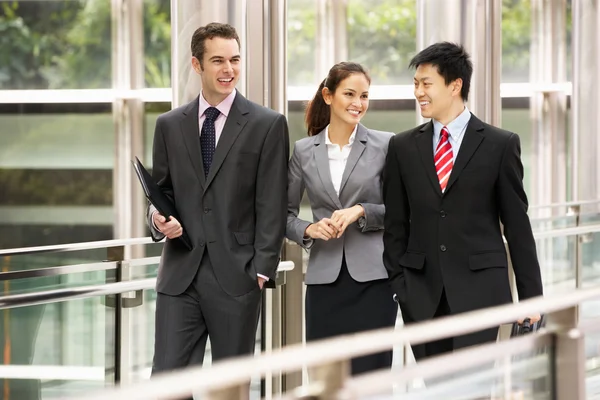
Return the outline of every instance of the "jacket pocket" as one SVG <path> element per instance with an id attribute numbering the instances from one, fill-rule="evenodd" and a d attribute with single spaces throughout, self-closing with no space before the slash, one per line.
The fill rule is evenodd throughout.
<path id="1" fill-rule="evenodd" d="M 407 251 L 400 259 L 399 264 L 404 267 L 411 268 L 419 270 L 423 269 L 426 257 L 424 253 L 416 253 Z"/>
<path id="2" fill-rule="evenodd" d="M 254 244 L 254 233 L 252 232 L 233 232 L 234 235 L 236 240 L 239 245 L 249 245 Z"/>
<path id="3" fill-rule="evenodd" d="M 474 254 L 470 255 L 469 260 L 469 266 L 471 270 L 478 270 L 490 268 L 507 268 L 508 266 L 507 258 L 506 253 L 502 252 L 490 252 L 486 253 L 482 253 Z"/>

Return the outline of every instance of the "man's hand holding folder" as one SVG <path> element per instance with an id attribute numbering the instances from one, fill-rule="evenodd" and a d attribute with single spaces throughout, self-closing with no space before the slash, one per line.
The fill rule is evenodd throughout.
<path id="1" fill-rule="evenodd" d="M 145 168 L 139 159 L 136 156 L 132 164 L 148 201 L 158 210 L 152 214 L 152 220 L 155 228 L 156 228 L 169 239 L 179 238 L 180 242 L 190 251 L 192 248 L 191 241 L 179 220 L 179 216 L 175 205 L 169 197 L 165 195 L 160 187 Z"/>
<path id="2" fill-rule="evenodd" d="M 154 212 L 152 216 L 155 227 L 169 239 L 174 239 L 179 237 L 183 234 L 183 229 L 181 225 L 178 220 L 172 217 L 167 221 L 165 217 L 158 212 Z"/>

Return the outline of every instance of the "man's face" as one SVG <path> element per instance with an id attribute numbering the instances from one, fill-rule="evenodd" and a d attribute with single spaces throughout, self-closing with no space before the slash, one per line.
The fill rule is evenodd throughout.
<path id="1" fill-rule="evenodd" d="M 201 75 L 202 91 L 205 98 L 212 105 L 216 105 L 226 98 L 234 89 L 240 76 L 241 61 L 240 50 L 236 40 L 216 37 L 205 41 L 205 50 L 201 65 L 195 57 L 192 61 L 195 71 Z"/>
<path id="2" fill-rule="evenodd" d="M 460 85 L 458 92 L 460 98 L 460 88 L 463 82 L 459 79 L 447 85 L 442 75 L 440 75 L 436 66 L 429 64 L 422 64 L 417 67 L 414 77 L 414 94 L 420 106 L 421 114 L 424 118 L 432 118 L 442 122 L 450 110 L 457 91 L 457 85 Z"/>

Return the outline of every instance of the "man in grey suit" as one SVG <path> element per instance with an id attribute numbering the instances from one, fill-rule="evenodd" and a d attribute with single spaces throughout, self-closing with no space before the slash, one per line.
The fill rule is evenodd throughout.
<path id="1" fill-rule="evenodd" d="M 167 237 L 158 271 L 155 346 L 153 373 L 202 363 L 207 339 L 211 341 L 213 360 L 253 353 L 263 284 L 267 280 L 274 279 L 286 223 L 286 194 L 289 139 L 287 123 L 284 116 L 247 100 L 234 89 L 240 75 L 240 43 L 235 28 L 226 24 L 212 23 L 196 30 L 191 40 L 192 65 L 202 81 L 202 93 L 192 102 L 160 116 L 156 124 L 153 152 L 153 177 L 176 206 L 181 222 L 172 218 L 168 221 L 151 206 L 148 211 L 148 221 L 153 238 L 157 240 Z M 191 240 L 192 250 L 186 249 L 178 238 L 184 230 Z"/>

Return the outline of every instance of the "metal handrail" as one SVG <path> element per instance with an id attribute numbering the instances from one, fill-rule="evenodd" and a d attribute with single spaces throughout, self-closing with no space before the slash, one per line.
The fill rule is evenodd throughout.
<path id="1" fill-rule="evenodd" d="M 0 257 L 5 256 L 9 256 L 31 254 L 49 253 L 56 252 L 67 252 L 74 251 L 98 249 L 134 245 L 150 244 L 154 243 L 151 237 L 145 237 L 139 238 L 122 239 L 99 241 L 74 243 L 55 245 L 31 247 L 17 248 L 0 250 Z"/>
<path id="2" fill-rule="evenodd" d="M 235 358 L 218 363 L 209 369 L 198 367 L 191 367 L 183 371 L 169 373 L 155 377 L 151 380 L 125 387 L 107 389 L 95 394 L 86 396 L 86 400 L 119 399 L 173 398 L 188 396 L 191 392 L 224 389 L 247 381 L 253 376 L 266 374 L 273 371 L 284 373 L 340 361 L 388 350 L 396 345 L 417 344 L 462 335 L 513 322 L 524 316 L 539 313 L 549 313 L 574 307 L 585 301 L 600 298 L 600 287 L 596 287 L 550 297 L 529 299 L 516 304 L 505 305 L 441 318 L 407 326 L 399 330 L 389 328 L 319 341 L 308 346 L 302 345 L 289 346 L 279 351 L 254 357 Z"/>
<path id="3" fill-rule="evenodd" d="M 29 306 L 59 302 L 63 301 L 124 293 L 134 291 L 151 289 L 156 286 L 156 278 L 148 278 L 129 281 L 83 286 L 72 288 L 58 289 L 39 292 L 0 296 L 0 310 L 4 309 Z M 287 272 L 294 269 L 294 263 L 291 261 L 281 261 L 278 265 L 277 272 Z"/>
<path id="4" fill-rule="evenodd" d="M 64 252 L 95 249 L 107 248 L 132 245 L 150 244 L 155 243 L 150 236 L 142 238 L 136 238 L 76 243 L 57 245 L 33 247 L 19 248 L 0 250 L 0 257 L 5 256 L 22 255 L 26 254 L 58 252 Z M 534 232 L 535 239 L 541 239 L 564 236 L 569 236 L 600 231 L 600 224 L 594 224 L 577 227 L 573 227 Z"/>
<path id="5" fill-rule="evenodd" d="M 72 288 L 51 290 L 47 291 L 12 295 L 0 296 L 0 309 L 5 309 L 38 305 L 78 299 L 118 294 L 154 288 L 156 284 L 156 277 L 138 280 L 85 286 Z"/>
<path id="6" fill-rule="evenodd" d="M 22 270 L 4 272 L 0 272 L 0 281 L 61 275 L 75 273 L 117 269 L 117 262 L 97 262 L 93 263 L 59 266 Z M 133 239 L 96 242 L 74 243 L 70 245 L 50 246 L 45 246 L 38 248 L 12 249 L 5 250 L 11 254 L 25 254 L 27 249 L 43 249 L 38 252 L 63 251 L 70 251 L 84 248 L 89 249 L 94 248 L 113 247 L 122 246 L 127 240 L 127 244 L 140 244 L 151 243 L 151 237 Z M 558 237 L 565 237 L 600 232 L 600 224 L 586 225 L 586 226 L 563 228 L 545 231 L 534 232 L 534 238 L 537 240 Z M 154 264 L 158 263 L 160 259 L 159 256 L 134 259 L 125 260 L 131 268 L 132 267 Z M 61 250 L 53 250 L 58 247 Z M 2 256 L 2 251 L 0 251 L 0 256 Z"/>
<path id="7" fill-rule="evenodd" d="M 374 372 L 358 376 L 347 381 L 341 392 L 358 396 L 370 396 L 382 392 L 381 388 L 390 387 L 389 385 L 405 383 L 414 379 L 426 379 L 454 373 L 500 359 L 552 345 L 552 333 L 540 333 L 516 338 L 509 341 L 495 342 L 479 346 L 461 349 L 454 352 L 433 358 L 423 360 L 417 363 L 406 366 L 400 371 L 387 370 Z M 345 398 L 343 394 L 339 398 Z"/>
<path id="8" fill-rule="evenodd" d="M 600 204 L 600 200 L 597 199 L 595 200 L 573 201 L 560 203 L 554 203 L 538 205 L 534 205 L 529 207 L 529 210 L 534 210 L 546 208 L 568 207 L 582 205 Z"/>

